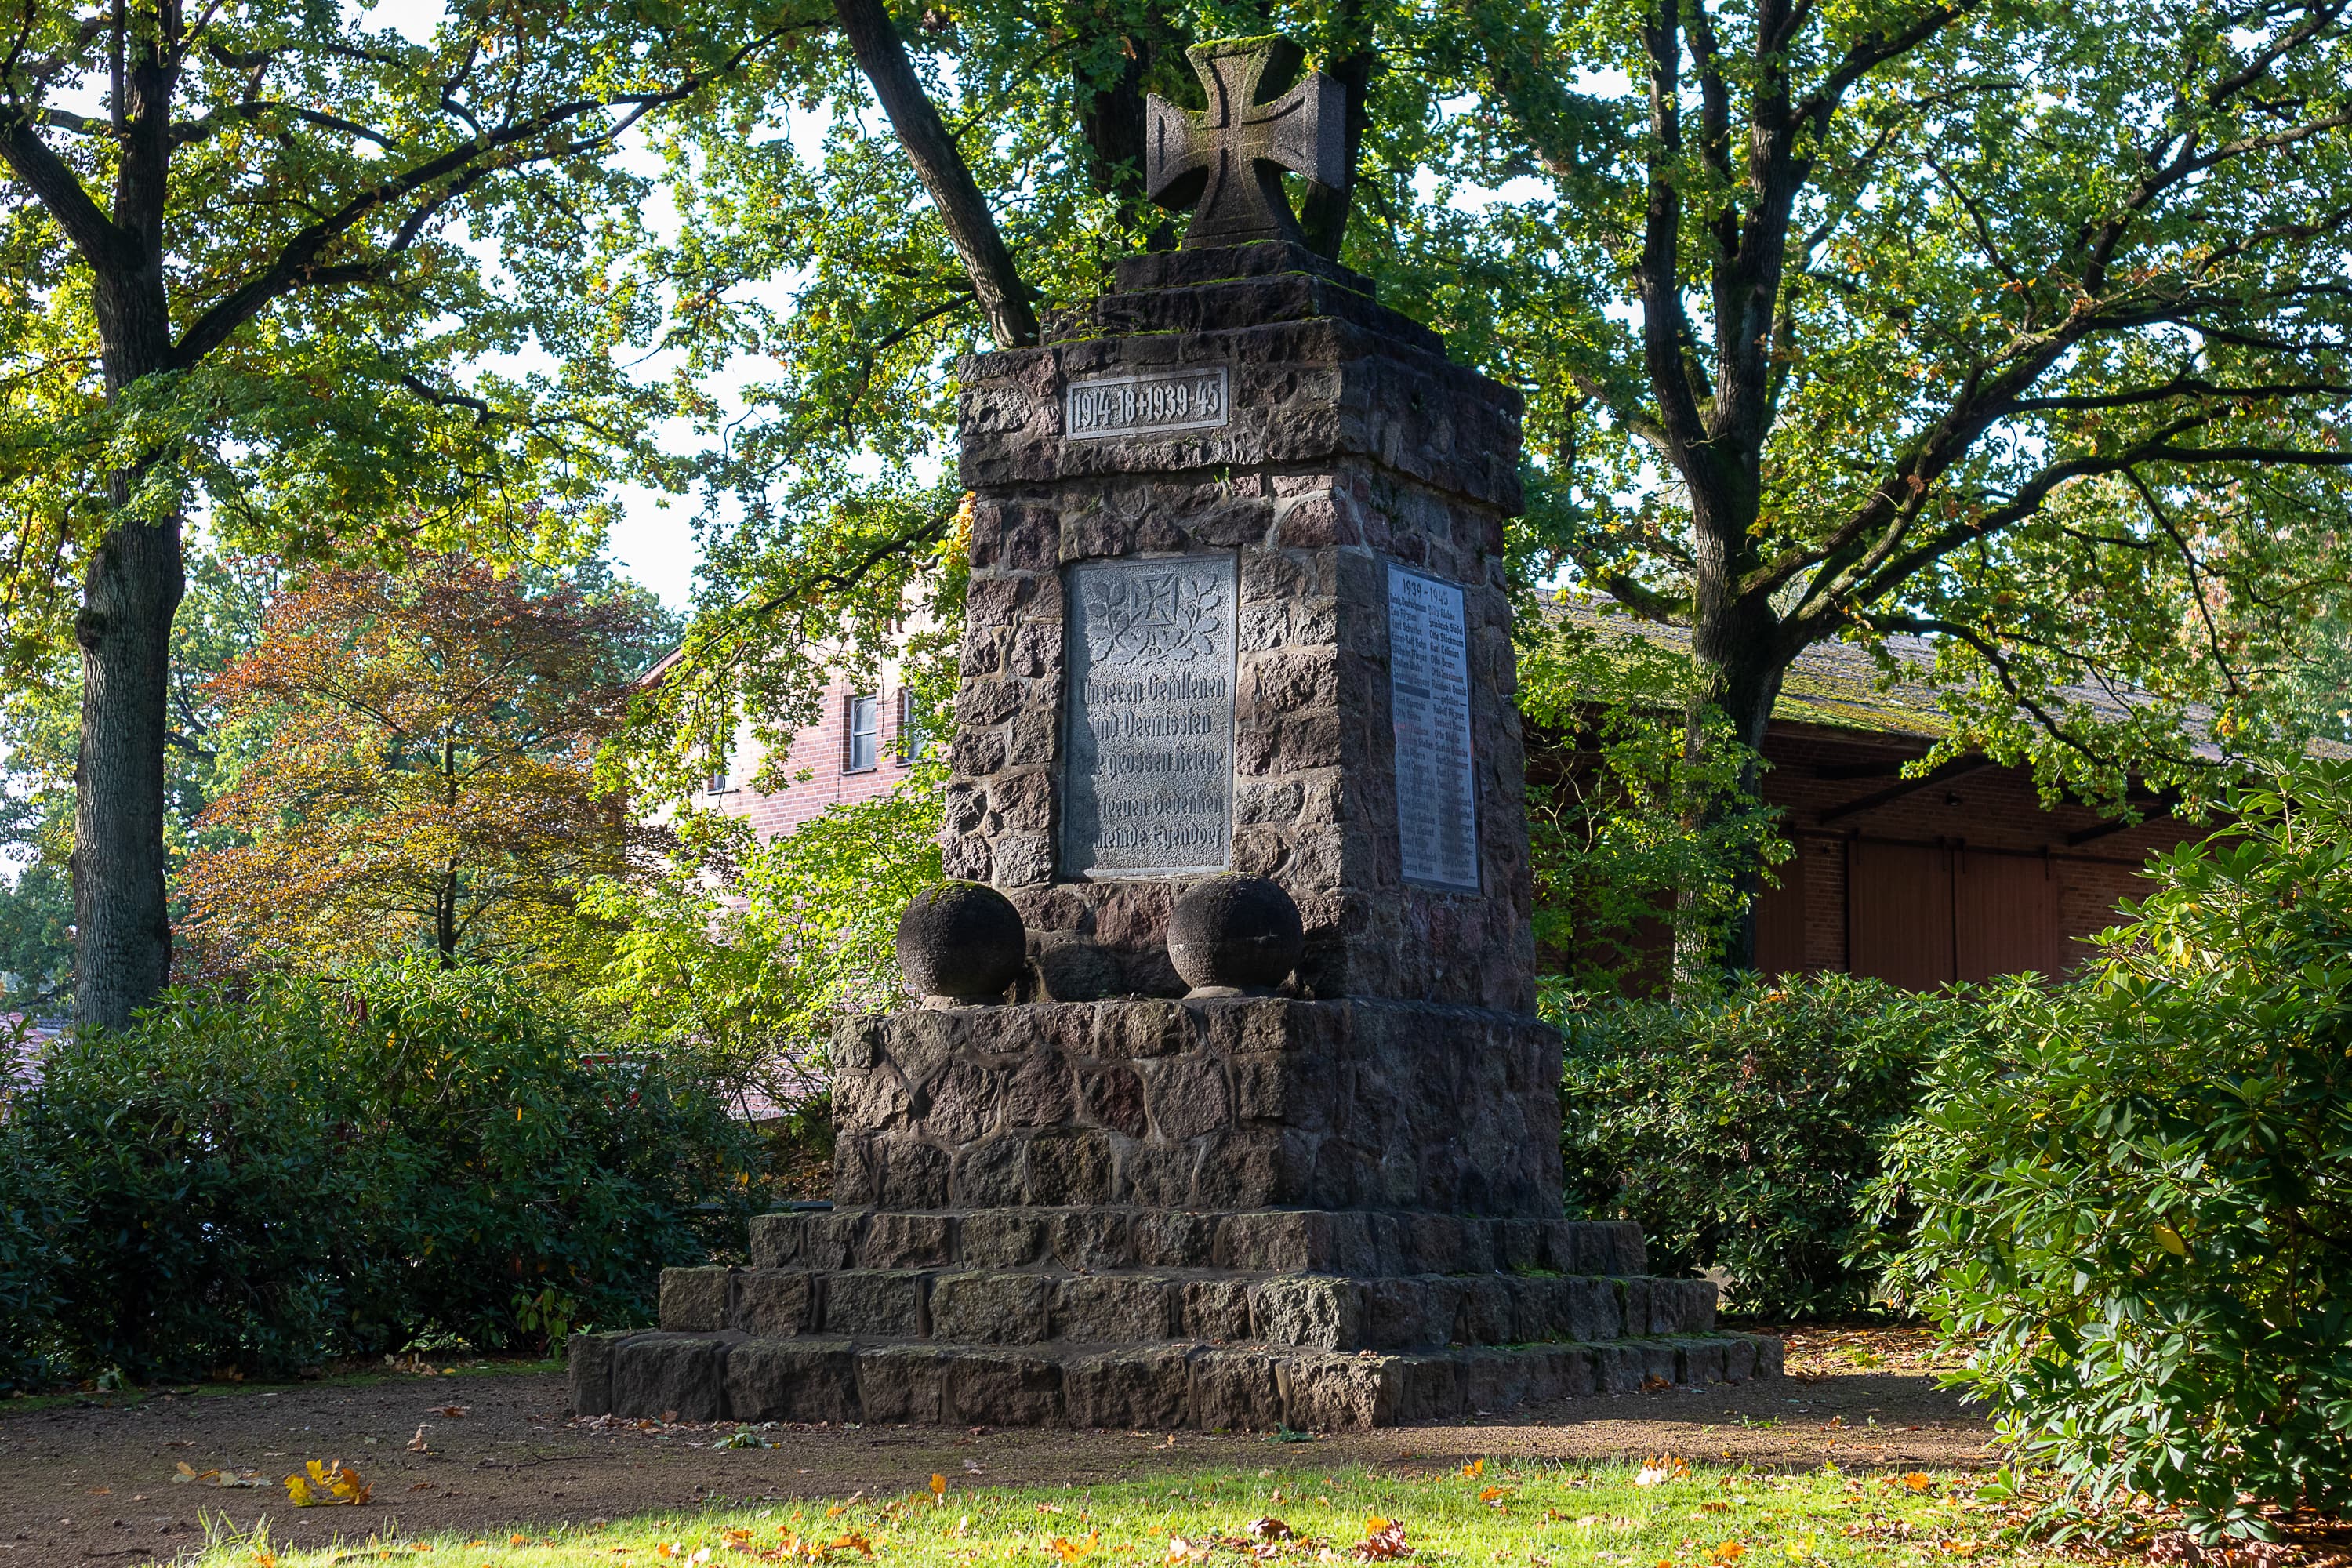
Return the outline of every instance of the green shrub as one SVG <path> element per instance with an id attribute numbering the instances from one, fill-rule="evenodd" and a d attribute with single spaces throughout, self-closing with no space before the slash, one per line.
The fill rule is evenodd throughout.
<path id="1" fill-rule="evenodd" d="M 1724 1269 L 1728 1310 L 1781 1319 L 1847 1312 L 1871 1301 L 1875 1277 L 1846 1262 L 1864 1189 L 1878 1171 L 1882 1142 L 1911 1111 L 1918 1076 L 1943 1039 L 1960 1031 L 1972 1011 L 1963 994 L 1913 995 L 1878 981 L 1832 974 L 1780 982 L 1735 981 L 1694 1001 L 1607 1000 L 1567 1013 L 1562 1141 L 1570 1212 L 1590 1217 L 1636 1219 L 1645 1227 L 1653 1268 L 1675 1274 Z"/>
<path id="2" fill-rule="evenodd" d="M 137 1377 L 202 1373 L 225 1364 L 280 1374 L 339 1355 L 396 1349 L 422 1337 L 456 1336 L 485 1350 L 555 1337 L 571 1326 L 644 1321 L 661 1266 L 705 1259 L 740 1236 L 753 1147 L 712 1097 L 651 1063 L 583 1065 L 591 1046 L 561 1010 L 492 971 L 417 965 L 369 970 L 341 981 L 271 979 L 243 998 L 176 991 L 122 1032 L 76 1036 L 51 1047 L 39 1087 L 21 1097 L 0 1136 L 9 1159 L 50 1172 L 67 1220 L 49 1246 L 58 1338 L 73 1370 L 84 1375 L 118 1366 Z"/>
<path id="3" fill-rule="evenodd" d="M 2094 1504 L 2122 1489 L 2181 1507 L 2200 1532 L 2259 1533 L 2265 1504 L 2338 1511 L 2352 1504 L 2352 769 L 2315 765 L 2231 802 L 2236 826 L 2151 862 L 2154 892 L 2103 940 L 2103 959 L 2083 982 L 2047 994 L 2020 990 L 1994 998 L 1989 1029 L 1960 1043 L 1935 1069 L 1918 1121 L 1895 1142 L 1875 1203 L 1916 1210 L 1912 1242 L 1895 1259 L 1889 1282 L 1957 1336 L 1981 1336 L 1961 1380 L 1993 1405 L 2027 1458 L 2053 1467 Z"/>
<path id="4" fill-rule="evenodd" d="M 19 1142 L 5 1135 L 13 1094 L 0 1088 L 0 1393 L 41 1386 L 52 1381 L 57 1338 L 57 1243 L 65 1233 L 68 1214 L 54 1173 L 28 1157 Z M 0 1032 L 0 1052 L 11 1047 L 5 1032 Z"/>

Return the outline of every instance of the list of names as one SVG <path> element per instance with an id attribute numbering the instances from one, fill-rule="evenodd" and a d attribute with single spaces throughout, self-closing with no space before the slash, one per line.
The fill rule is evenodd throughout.
<path id="1" fill-rule="evenodd" d="M 1449 890 L 1476 892 L 1480 887 L 1475 780 L 1471 737 L 1465 600 L 1462 587 L 1391 563 L 1389 568 L 1389 622 L 1397 806 L 1404 879 L 1411 884 Z"/>

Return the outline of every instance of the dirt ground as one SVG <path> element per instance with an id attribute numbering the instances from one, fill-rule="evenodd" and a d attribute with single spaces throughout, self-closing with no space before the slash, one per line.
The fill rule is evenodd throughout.
<path id="1" fill-rule="evenodd" d="M 1633 1458 L 1660 1453 L 1776 1466 L 1976 1468 L 1992 1462 L 1989 1426 L 1933 1384 L 1923 1335 L 1836 1330 L 1791 1335 L 1789 1378 L 1743 1385 L 1565 1401 L 1477 1420 L 1276 1444 L 1258 1436 L 962 1429 L 817 1426 L 778 1429 L 775 1449 L 716 1450 L 709 1445 L 731 1427 L 580 1423 L 566 1417 L 562 1379 L 545 1373 L 311 1385 L 188 1397 L 173 1394 L 0 1413 L 0 1564 L 169 1561 L 202 1542 L 201 1511 L 247 1529 L 266 1514 L 274 1536 L 308 1545 L 378 1531 L 482 1531 L 596 1519 L 709 1501 L 914 1489 L 940 1471 L 966 1484 L 1097 1483 L 1145 1479 L 1166 1469 L 1223 1464 L 1306 1468 L 1449 1466 L 1472 1457 Z M 373 1485 L 367 1507 L 293 1510 L 279 1479 L 310 1458 L 341 1460 Z M 254 1473 L 262 1485 L 245 1489 L 173 1479 L 183 1463 L 194 1472 Z M 426 1452 L 408 1447 L 421 1426 Z"/>

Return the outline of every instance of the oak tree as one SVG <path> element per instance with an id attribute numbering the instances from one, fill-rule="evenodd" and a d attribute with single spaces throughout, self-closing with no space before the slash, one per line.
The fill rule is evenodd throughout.
<path id="1" fill-rule="evenodd" d="M 467 542 L 522 557 L 572 547 L 594 531 L 600 484 L 623 469 L 659 467 L 643 427 L 669 404 L 612 357 L 658 320 L 646 300 L 605 284 L 604 263 L 635 243 L 646 184 L 614 158 L 621 141 L 748 64 L 786 53 L 807 19 L 698 0 L 649 5 L 459 0 L 419 39 L 333 5 L 21 0 L 0 26 L 0 617 L 20 666 L 67 637 L 79 648 L 81 698 L 73 859 L 82 1017 L 118 1026 L 163 982 L 169 953 L 163 844 L 166 647 L 184 584 L 184 531 L 198 513 L 229 542 L 313 559 L 367 544 Z M 497 361 L 529 352 L 541 370 Z"/>
<path id="2" fill-rule="evenodd" d="M 949 503 L 920 479 L 950 429 L 953 354 L 1031 341 L 1024 314 L 1093 289 L 1110 257 L 1168 237 L 1139 213 L 1120 121 L 1146 88 L 1192 102 L 1180 47 L 1221 33 L 1284 28 L 1352 84 L 1354 165 L 1347 192 L 1296 191 L 1314 237 L 1451 339 L 1455 353 L 1528 390 L 1529 513 L 1512 544 L 1523 584 L 1574 583 L 1690 632 L 1693 668 L 1685 746 L 1697 764 L 1718 735 L 1752 760 L 1790 662 L 1814 641 L 1918 632 L 1937 638 L 1959 721 L 1952 744 L 2034 763 L 2047 785 L 2119 803 L 2130 778 L 2196 787 L 2219 760 L 2300 742 L 2312 704 L 2295 698 L 2314 623 L 2346 613 L 2346 241 L 2352 231 L 2352 17 L 2344 0 L 1590 0 L 1223 7 L 1127 1 L 1041 11 L 1015 0 L 881 13 L 876 0 L 839 0 L 845 37 L 828 65 L 832 121 L 820 158 L 743 119 L 680 180 L 702 221 L 674 260 L 712 302 L 708 343 L 785 354 L 790 374 L 751 390 L 731 460 L 704 479 L 746 500 L 740 523 L 717 525 L 699 649 L 789 646 L 808 611 L 913 560 L 904 544 L 942 535 Z M 877 146 L 855 62 L 900 145 Z M 753 295 L 792 266 L 791 310 Z M 1719 956 L 1744 964 L 1751 937 L 1738 926 Z"/>

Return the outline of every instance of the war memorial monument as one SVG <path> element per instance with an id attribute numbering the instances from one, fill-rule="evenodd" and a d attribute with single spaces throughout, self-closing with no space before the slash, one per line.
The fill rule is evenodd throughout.
<path id="1" fill-rule="evenodd" d="M 1280 93 L 1297 50 L 1262 40 L 1193 49 L 1207 112 L 1150 101 L 1148 183 L 1161 200 L 1196 205 L 1181 248 L 1120 260 L 1114 291 L 1048 324 L 1044 347 L 976 355 L 961 366 L 961 473 L 976 501 L 943 849 L 950 882 L 910 909 L 899 944 L 918 1007 L 843 1021 L 833 1043 L 838 1150 L 831 1209 L 755 1218 L 750 1267 L 666 1270 L 657 1331 L 575 1336 L 570 1385 L 577 1411 L 682 1419 L 1311 1429 L 1437 1419 L 1539 1399 L 1777 1373 L 1779 1341 L 1717 1331 L 1712 1283 L 1647 1277 L 1638 1226 L 1562 1219 L 1558 1036 L 1536 1018 L 1529 858 L 1502 528 L 1520 506 L 1518 393 L 1451 363 L 1437 334 L 1377 303 L 1370 282 L 1301 245 L 1280 172 L 1342 181 L 1338 89 L 1314 74 Z"/>

